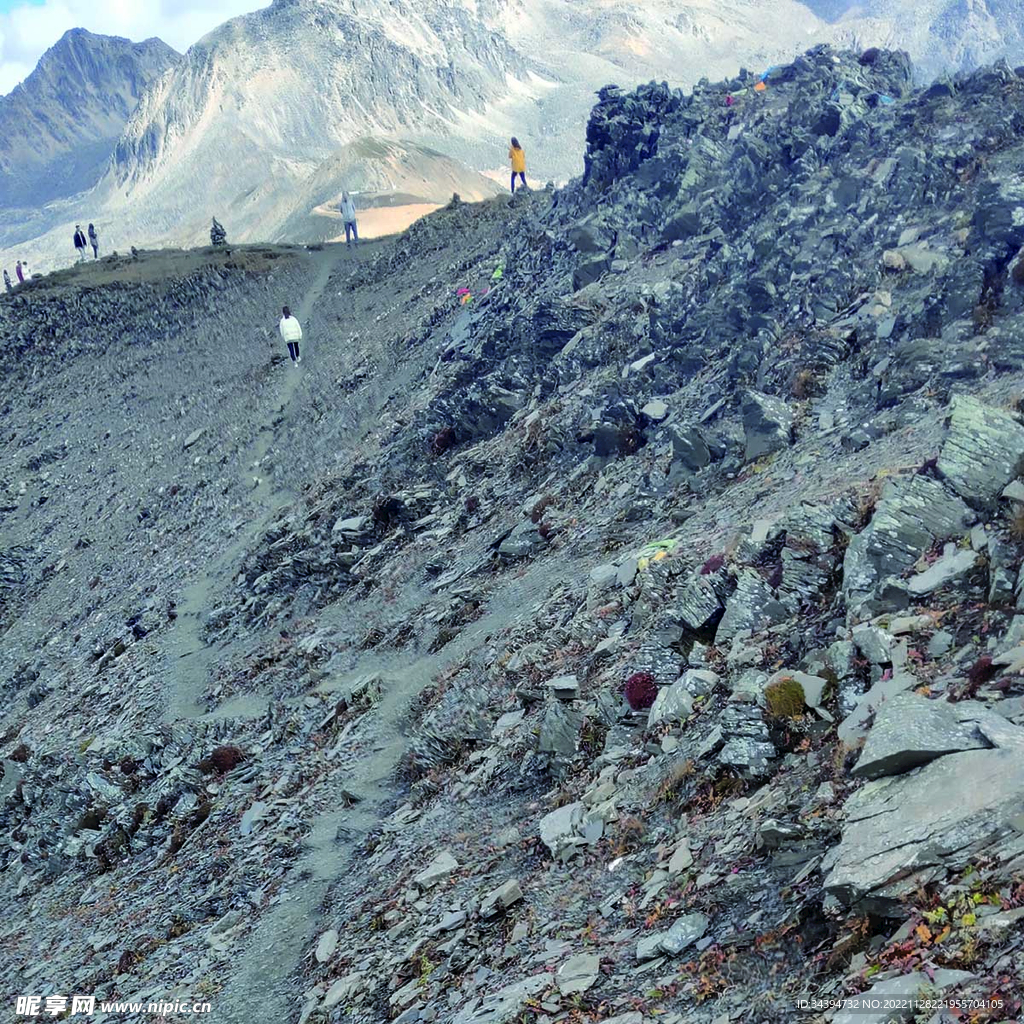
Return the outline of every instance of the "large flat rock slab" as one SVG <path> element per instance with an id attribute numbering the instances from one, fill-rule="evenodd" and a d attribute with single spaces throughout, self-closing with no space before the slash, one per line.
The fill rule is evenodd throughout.
<path id="1" fill-rule="evenodd" d="M 1024 794 L 1024 731 L 1007 723 L 1004 736 L 996 737 L 1010 745 L 988 750 L 972 750 L 943 756 L 907 775 L 891 776 L 870 782 L 848 798 L 842 840 L 825 860 L 825 889 L 849 905 L 870 897 L 890 902 L 915 884 L 915 877 L 934 868 L 956 870 L 982 853 L 999 861 L 1003 848 L 1019 842 Z"/>
<path id="2" fill-rule="evenodd" d="M 994 745 L 982 735 L 975 720 L 970 718 L 970 709 L 941 700 L 932 700 L 912 692 L 897 693 L 880 705 L 859 760 L 851 773 L 855 777 L 873 779 L 905 773 L 951 753 L 990 748 Z M 992 714 L 979 705 L 974 705 L 980 714 Z"/>
<path id="3" fill-rule="evenodd" d="M 938 459 L 937 467 L 960 495 L 973 506 L 994 507 L 1002 490 L 1024 470 L 1024 427 L 1007 411 L 985 404 L 969 396 L 961 395 L 954 398 L 951 405 L 950 431 Z"/>
<path id="4" fill-rule="evenodd" d="M 967 505 L 937 480 L 916 474 L 910 480 L 887 485 L 870 523 L 850 541 L 844 559 L 844 592 L 849 605 L 854 609 L 874 599 L 887 579 L 904 573 L 939 540 L 961 534 L 976 518 Z"/>

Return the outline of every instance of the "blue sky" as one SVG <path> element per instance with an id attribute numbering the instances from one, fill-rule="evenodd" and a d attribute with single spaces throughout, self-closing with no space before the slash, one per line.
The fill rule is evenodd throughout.
<path id="1" fill-rule="evenodd" d="M 70 28 L 81 27 L 96 33 L 123 36 L 136 40 L 157 36 L 181 52 L 216 26 L 231 17 L 268 5 L 269 0 L 0 0 L 0 95 L 6 94 L 32 71 L 40 56 Z"/>

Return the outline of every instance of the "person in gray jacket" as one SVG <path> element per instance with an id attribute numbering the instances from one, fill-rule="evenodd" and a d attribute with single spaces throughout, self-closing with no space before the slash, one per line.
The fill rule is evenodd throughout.
<path id="1" fill-rule="evenodd" d="M 356 245 L 358 245 L 358 233 L 356 219 L 356 212 L 355 207 L 348 192 L 344 191 L 339 209 L 344 222 L 347 248 L 351 248 L 354 240 Z"/>

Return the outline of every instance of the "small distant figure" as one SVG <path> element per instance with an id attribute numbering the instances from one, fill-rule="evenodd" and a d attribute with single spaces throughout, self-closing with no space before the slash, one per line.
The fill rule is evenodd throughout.
<path id="1" fill-rule="evenodd" d="M 98 234 L 94 224 L 90 223 L 88 226 L 88 239 L 94 253 L 94 259 L 98 259 Z"/>
<path id="2" fill-rule="evenodd" d="M 226 242 L 226 232 L 222 225 L 217 221 L 216 217 L 213 217 L 211 231 L 210 230 L 211 244 L 214 246 L 223 246 Z"/>
<path id="3" fill-rule="evenodd" d="M 517 175 L 521 180 L 522 186 L 527 188 L 527 183 L 525 175 L 526 165 L 526 161 L 525 152 L 516 137 L 512 137 L 510 141 L 509 157 L 512 171 L 511 178 L 511 191 L 514 195 L 516 188 L 516 181 Z"/>
<path id="4" fill-rule="evenodd" d="M 351 248 L 354 240 L 357 246 L 359 241 L 356 219 L 356 212 L 355 207 L 348 192 L 344 191 L 342 196 L 342 200 L 339 208 L 344 222 L 347 248 Z"/>
<path id="5" fill-rule="evenodd" d="M 5 287 L 7 292 L 12 292 L 12 284 L 10 276 L 6 268 L 3 271 L 3 279 Z"/>
<path id="6" fill-rule="evenodd" d="M 80 225 L 76 225 L 74 236 L 74 245 L 76 249 L 77 257 L 77 261 L 80 262 L 86 258 L 86 248 L 87 242 L 86 237 L 81 228 Z"/>
<path id="7" fill-rule="evenodd" d="M 139 251 L 136 246 L 132 245 L 130 251 L 132 258 L 137 260 L 139 257 Z"/>
<path id="8" fill-rule="evenodd" d="M 25 278 L 24 274 L 24 270 L 25 264 L 23 264 L 21 260 L 18 260 L 16 264 L 16 274 L 19 283 L 24 283 Z"/>
<path id="9" fill-rule="evenodd" d="M 297 366 L 301 361 L 300 348 L 299 343 L 303 337 L 301 325 L 297 319 L 292 315 L 289 307 L 285 306 L 282 311 L 283 315 L 279 325 L 280 334 L 287 344 L 292 364 Z"/>

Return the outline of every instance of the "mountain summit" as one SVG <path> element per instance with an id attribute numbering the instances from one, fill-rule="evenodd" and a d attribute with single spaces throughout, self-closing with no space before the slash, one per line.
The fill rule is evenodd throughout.
<path id="1" fill-rule="evenodd" d="M 137 43 L 122 38 L 96 35 L 82 29 L 72 29 L 44 54 L 33 73 L 7 96 L 0 98 L 0 208 L 36 205 L 83 190 L 97 181 L 116 143 L 147 86 L 181 59 L 178 53 L 157 38 Z"/>

